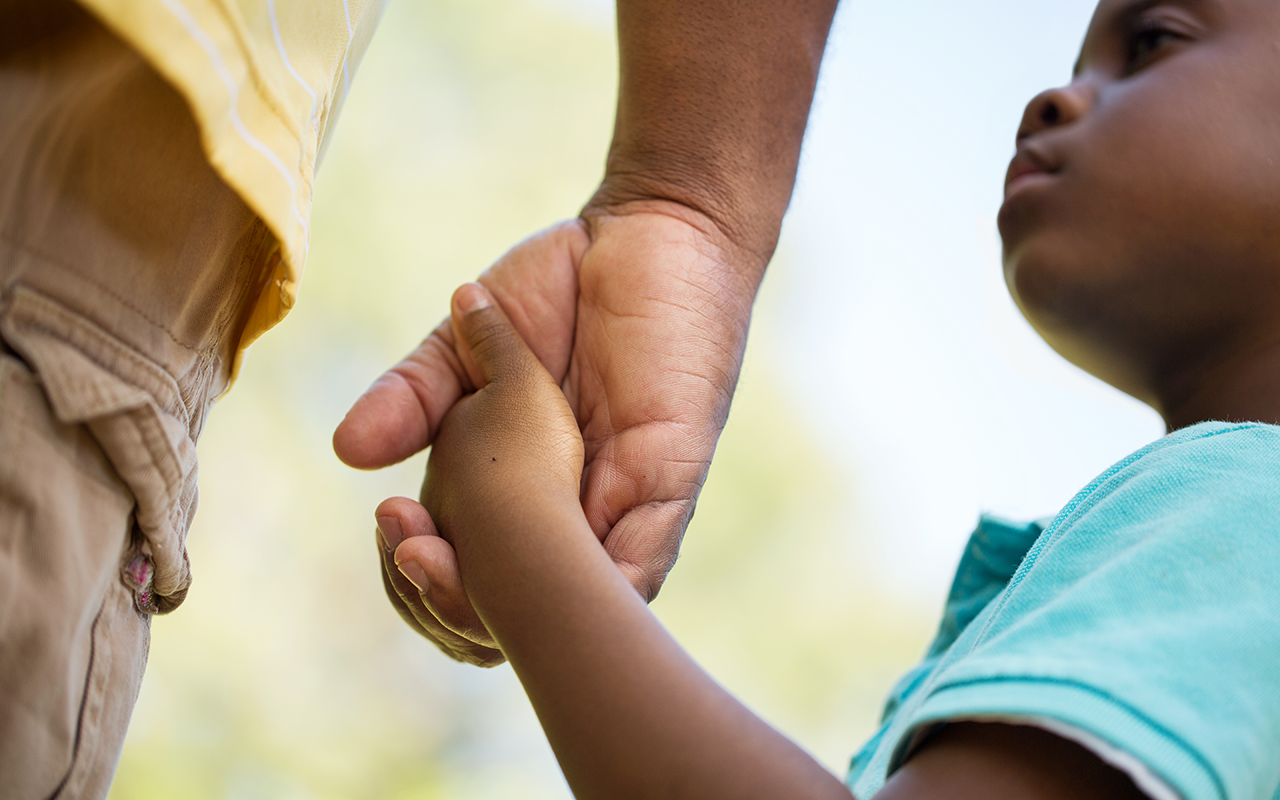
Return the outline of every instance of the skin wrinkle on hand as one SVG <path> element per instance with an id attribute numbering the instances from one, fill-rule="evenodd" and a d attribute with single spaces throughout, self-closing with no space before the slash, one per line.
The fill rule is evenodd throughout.
<path id="1" fill-rule="evenodd" d="M 587 223 L 592 242 L 600 235 L 599 230 L 605 221 L 635 213 L 650 213 L 666 216 L 698 233 L 693 242 L 695 254 L 708 262 L 739 265 L 739 269 L 727 270 L 722 280 L 735 281 L 741 285 L 733 288 L 739 293 L 754 297 L 767 264 L 772 255 L 772 250 L 744 248 L 734 241 L 713 218 L 693 206 L 681 204 L 677 198 L 650 197 L 619 202 L 604 202 L 599 192 L 579 215 Z M 776 232 L 772 242 L 776 246 Z"/>

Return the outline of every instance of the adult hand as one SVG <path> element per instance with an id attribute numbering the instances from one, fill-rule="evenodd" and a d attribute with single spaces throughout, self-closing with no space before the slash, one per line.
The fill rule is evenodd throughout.
<path id="1" fill-rule="evenodd" d="M 480 277 L 544 366 L 561 385 L 583 433 L 586 457 L 580 500 L 590 525 L 619 569 L 642 596 L 651 601 L 673 563 L 724 424 L 740 366 L 763 257 L 735 246 L 709 218 L 676 203 L 653 201 L 588 212 L 583 219 L 562 223 L 516 246 Z M 359 399 L 334 434 L 335 451 L 346 464 L 376 469 L 399 461 L 429 446 L 446 411 L 478 383 L 479 375 L 459 358 L 448 320 L 403 361 L 384 375 Z M 384 579 L 390 599 L 407 622 L 455 658 L 487 666 L 503 661 L 466 596 L 451 546 L 437 536 L 423 574 L 413 574 L 420 590 L 395 568 L 393 551 L 402 537 L 436 534 L 426 510 L 410 499 L 393 497 L 376 511 L 383 540 Z"/>
<path id="2" fill-rule="evenodd" d="M 836 0 L 616 0 L 620 87 L 614 132 L 600 187 L 579 220 L 561 224 L 517 246 L 480 278 L 564 392 L 584 436 L 586 461 L 580 497 L 588 522 L 626 578 L 647 600 L 655 596 L 673 561 L 707 471 L 738 376 L 755 291 L 774 248 L 795 177 L 801 141 Z M 447 322 L 360 398 L 334 435 L 335 451 L 349 465 L 371 469 L 395 463 L 429 445 L 444 414 L 480 378 L 457 354 Z M 488 665 L 502 659 L 468 601 L 450 545 L 434 535 L 422 573 L 413 573 L 421 592 L 395 568 L 389 552 L 403 537 L 436 533 L 419 504 L 400 497 L 378 507 L 388 593 L 407 620 L 456 658 Z"/>

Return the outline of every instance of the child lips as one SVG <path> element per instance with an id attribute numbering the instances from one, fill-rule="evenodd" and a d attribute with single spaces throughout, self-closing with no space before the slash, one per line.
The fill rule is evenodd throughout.
<path id="1" fill-rule="evenodd" d="M 1021 189 L 1025 185 L 1036 182 L 1040 178 L 1049 176 L 1049 173 L 1042 170 L 1031 170 L 1020 174 L 1012 179 L 1007 185 L 1005 191 L 1005 197 L 1006 201 Z"/>
<path id="2" fill-rule="evenodd" d="M 1005 187 L 1005 196 L 1006 200 L 1014 194 L 1017 189 L 1026 184 L 1036 181 L 1042 176 L 1051 175 L 1054 171 L 1045 163 L 1044 159 L 1030 149 L 1020 149 L 1011 162 L 1007 173 Z"/>

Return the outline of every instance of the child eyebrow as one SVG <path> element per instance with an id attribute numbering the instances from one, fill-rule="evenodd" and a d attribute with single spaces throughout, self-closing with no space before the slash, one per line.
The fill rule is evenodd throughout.
<path id="1" fill-rule="evenodd" d="M 1097 28 L 1104 31 L 1127 33 L 1141 15 L 1153 8 L 1161 6 L 1179 6 L 1195 11 L 1203 11 L 1210 8 L 1216 11 L 1223 9 L 1223 0 L 1130 0 L 1112 11 Z M 1073 65 L 1072 78 L 1078 78 L 1084 67 L 1085 55 L 1089 48 L 1090 42 L 1099 32 L 1091 27 L 1080 56 Z"/>

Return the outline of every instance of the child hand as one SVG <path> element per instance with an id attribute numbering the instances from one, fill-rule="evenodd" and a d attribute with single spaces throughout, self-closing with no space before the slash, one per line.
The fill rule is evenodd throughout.
<path id="1" fill-rule="evenodd" d="M 581 516 L 579 493 L 584 455 L 583 443 L 576 420 L 561 390 L 527 346 L 485 288 L 473 282 L 456 290 L 452 303 L 452 320 L 459 356 L 477 391 L 458 402 L 443 421 L 432 449 L 421 499 L 442 537 L 455 549 L 464 583 L 468 583 L 469 566 L 494 546 L 510 549 L 510 536 L 531 536 L 555 529 L 538 521 L 568 515 Z"/>

